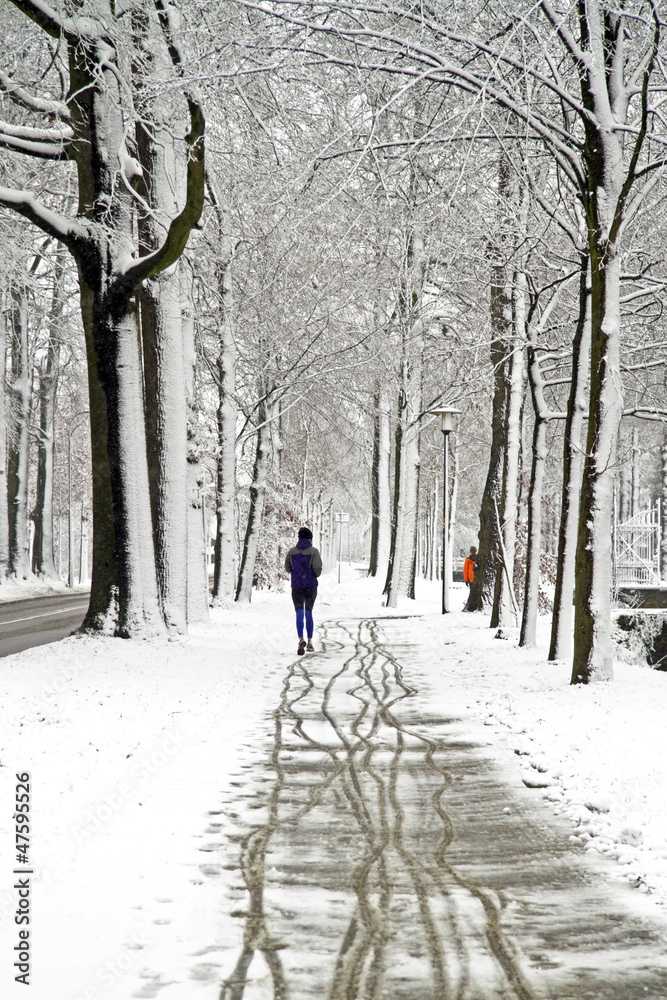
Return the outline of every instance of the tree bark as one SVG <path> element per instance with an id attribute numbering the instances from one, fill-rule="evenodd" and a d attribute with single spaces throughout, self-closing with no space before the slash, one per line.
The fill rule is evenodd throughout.
<path id="1" fill-rule="evenodd" d="M 448 513 L 447 569 L 447 578 L 451 583 L 453 575 L 454 542 L 456 530 L 457 507 L 459 480 L 459 460 L 458 447 L 452 449 L 450 444 L 450 455 L 453 459 L 453 470 L 449 478 L 450 484 L 450 497 Z"/>
<path id="2" fill-rule="evenodd" d="M 661 580 L 667 579 L 667 426 L 663 431 L 663 439 L 661 453 L 661 504 L 660 508 L 661 512 Z"/>
<path id="3" fill-rule="evenodd" d="M 140 295 L 148 471 L 158 589 L 163 619 L 168 629 L 182 633 L 187 629 L 187 504 L 186 491 L 187 445 L 184 350 L 180 276 L 177 265 L 143 282 Z M 178 197 L 184 186 L 184 170 L 175 153 L 173 126 L 178 121 L 177 110 L 167 98 L 163 97 L 143 111 L 143 118 L 136 128 L 137 147 L 143 174 L 140 190 L 151 212 L 140 212 L 138 225 L 139 245 L 142 253 L 152 253 L 160 246 L 169 221 L 178 211 Z M 140 97 L 145 81 L 144 76 L 137 71 L 135 79 Z M 144 32 L 142 36 L 147 43 L 156 41 Z"/>
<path id="4" fill-rule="evenodd" d="M 28 352 L 28 310 L 26 289 L 19 289 L 12 292 L 11 325 L 12 342 L 11 361 L 11 393 L 13 405 L 13 425 L 8 457 L 9 549 L 9 572 L 18 579 L 27 579 L 31 573 L 29 551 L 28 518 L 28 491 L 30 428 L 30 370 Z"/>
<path id="5" fill-rule="evenodd" d="M 632 433 L 632 492 L 631 515 L 633 517 L 640 512 L 640 465 L 641 455 L 637 428 L 633 428 Z"/>
<path id="6" fill-rule="evenodd" d="M 230 245 L 220 274 L 219 283 L 221 302 L 221 317 L 219 351 L 217 359 L 218 395 L 217 421 L 218 449 L 216 468 L 216 530 L 213 596 L 217 598 L 229 598 L 234 597 L 236 548 L 235 539 L 236 468 L 236 438 L 237 408 L 235 400 L 236 349 L 233 310 L 233 298 L 231 250 Z"/>
<path id="7" fill-rule="evenodd" d="M 394 505 L 394 529 L 388 576 L 387 606 L 396 608 L 399 595 L 414 599 L 419 498 L 419 479 L 423 362 L 423 329 L 422 302 L 425 267 L 423 234 L 420 220 L 415 217 L 412 221 L 399 297 L 398 318 L 400 324 L 401 350 L 400 387 L 398 409 L 398 426 L 401 432 L 396 435 L 396 461 L 398 469 L 395 479 L 395 488 L 399 490 Z M 411 180 L 414 216 L 419 210 L 418 200 L 423 179 L 415 168 Z"/>
<path id="8" fill-rule="evenodd" d="M 383 576 L 387 572 L 391 534 L 390 493 L 390 416 L 386 388 L 382 385 L 377 389 L 374 399 L 374 444 L 372 466 L 372 510 L 371 551 L 369 576 Z"/>
<path id="9" fill-rule="evenodd" d="M 60 260 L 56 257 L 53 297 L 49 320 L 49 335 L 46 358 L 42 365 L 40 374 L 39 397 L 38 461 L 35 508 L 33 518 L 35 526 L 32 556 L 32 572 L 47 579 L 55 579 L 58 575 L 54 560 L 53 479 L 55 451 L 54 425 L 55 419 L 56 394 L 59 372 L 60 338 L 60 326 L 63 310 L 62 267 Z"/>
<path id="10" fill-rule="evenodd" d="M 399 595 L 414 599 L 415 569 L 418 513 L 420 428 L 417 417 L 421 409 L 421 356 L 412 367 L 410 359 L 406 358 L 403 365 L 403 386 L 399 399 L 396 439 L 394 517 L 394 531 L 388 571 L 387 606 L 396 608 Z"/>
<path id="11" fill-rule="evenodd" d="M 490 359 L 493 370 L 494 383 L 491 432 L 492 436 L 488 471 L 480 509 L 480 519 L 478 563 L 465 607 L 466 612 L 485 611 L 491 608 L 494 600 L 494 588 L 497 573 L 502 571 L 496 509 L 501 507 L 507 412 L 509 402 L 507 369 L 511 359 L 512 311 L 512 291 L 510 278 L 502 247 L 491 246 L 492 261 L 491 270 L 490 311 L 492 338 L 490 349 Z M 499 195 L 506 197 L 509 190 L 509 166 L 505 157 L 501 157 L 499 165 Z"/>
<path id="12" fill-rule="evenodd" d="M 402 414 L 403 404 L 403 397 L 399 394 L 398 407 L 394 440 L 394 464 L 391 531 L 391 541 L 387 569 L 387 575 L 383 592 L 387 597 L 386 606 L 389 606 L 389 597 L 394 576 L 394 566 L 397 559 L 397 552 L 402 548 L 402 534 L 404 521 L 401 508 L 404 491 L 404 451 L 402 442 L 404 430 L 404 422 Z M 394 586 L 394 599 L 397 603 L 397 587 Z"/>
<path id="13" fill-rule="evenodd" d="M 587 443 L 584 464 L 575 567 L 575 611 L 572 683 L 611 679 L 613 675 L 613 652 L 611 636 L 610 588 L 613 481 L 616 443 L 622 410 L 620 383 L 620 343 L 619 260 L 613 246 L 599 247 L 592 239 L 591 256 L 591 372 Z"/>
<path id="14" fill-rule="evenodd" d="M 116 633 L 123 637 L 159 632 L 162 628 L 157 582 L 150 501 L 145 429 L 142 372 L 136 314 L 122 314 L 117 318 L 107 313 L 96 317 L 95 328 L 100 336 L 97 344 L 103 372 L 102 383 L 108 401 L 109 438 L 108 442 L 117 554 L 119 612 Z M 96 302 L 97 311 L 103 305 Z"/>
<path id="15" fill-rule="evenodd" d="M 619 514 L 621 523 L 627 522 L 632 515 L 632 471 L 626 460 L 620 467 L 619 486 Z"/>
<path id="16" fill-rule="evenodd" d="M 187 625 L 186 475 L 187 445 L 184 358 L 179 274 L 173 273 L 145 282 L 141 292 L 141 320 L 145 391 L 146 434 L 148 449 L 148 468 L 158 588 L 163 618 L 168 629 L 185 633 Z"/>
<path id="17" fill-rule="evenodd" d="M 0 585 L 5 578 L 9 570 L 9 521 L 8 498 L 7 439 L 6 379 L 8 328 L 8 316 L 0 300 Z"/>
<path id="18" fill-rule="evenodd" d="M 572 650 L 573 597 L 575 574 L 575 562 L 582 465 L 582 452 L 581 437 L 587 401 L 586 396 L 590 343 L 590 279 L 587 252 L 582 255 L 579 283 L 579 313 L 572 344 L 572 371 L 565 423 L 563 447 L 563 481 L 557 555 L 557 571 L 548 659 L 552 661 L 570 658 Z"/>
<path id="19" fill-rule="evenodd" d="M 528 371 L 534 414 L 534 422 L 530 486 L 528 496 L 528 520 L 526 566 L 524 599 L 519 646 L 535 647 L 536 643 L 536 629 L 539 605 L 539 594 L 542 524 L 542 503 L 545 465 L 547 453 L 546 440 L 547 422 L 545 418 L 539 362 L 535 346 L 531 344 L 528 349 Z"/>
<path id="20" fill-rule="evenodd" d="M 80 304 L 86 345 L 88 390 L 91 435 L 92 505 L 93 513 L 91 594 L 88 610 L 82 627 L 84 631 L 99 632 L 114 632 L 118 619 L 118 552 L 108 445 L 109 435 L 108 399 L 103 387 L 100 375 L 100 363 L 96 342 L 93 319 L 95 296 L 79 267 Z M 62 555 L 62 545 L 59 541 L 59 549 Z"/>
<path id="21" fill-rule="evenodd" d="M 633 210 L 628 199 L 637 177 L 637 165 L 648 128 L 649 83 L 657 57 L 659 38 L 657 19 L 651 29 L 643 63 L 637 72 L 641 87 L 624 78 L 627 59 L 626 24 L 621 7 L 617 14 L 604 10 L 596 3 L 579 1 L 580 40 L 587 53 L 586 70 L 580 73 L 582 100 L 588 114 L 582 117 L 585 137 L 583 156 L 586 169 L 586 187 L 582 191 L 587 223 L 591 273 L 591 372 L 586 455 L 584 462 L 576 557 L 575 612 L 572 684 L 613 678 L 613 647 L 611 637 L 612 508 L 615 452 L 623 406 L 620 365 L 620 251 L 624 225 Z M 625 122 L 633 85 L 641 95 L 639 129 L 632 142 L 627 144 L 617 122 Z M 634 202 L 635 209 L 657 179 L 647 181 Z"/>
<path id="22" fill-rule="evenodd" d="M 494 600 L 490 623 L 491 627 L 514 623 L 513 577 L 516 541 L 517 491 L 521 436 L 521 413 L 523 401 L 523 346 L 520 340 L 525 324 L 525 274 L 515 274 L 513 298 L 514 302 L 514 329 L 516 338 L 507 369 L 508 374 L 505 443 L 500 511 L 503 547 L 507 566 L 498 566 L 494 588 Z"/>
<path id="23" fill-rule="evenodd" d="M 252 481 L 250 488 L 250 503 L 236 594 L 236 602 L 250 603 L 264 507 L 269 464 L 271 435 L 268 420 L 270 407 L 262 401 L 258 409 L 258 421 L 256 449 Z"/>
<path id="24" fill-rule="evenodd" d="M 185 384 L 187 415 L 186 431 L 187 435 L 186 491 L 187 509 L 186 541 L 187 555 L 186 583 L 187 589 L 187 623 L 207 622 L 209 618 L 208 537 L 208 525 L 204 526 L 206 482 L 206 469 L 202 461 L 199 433 L 199 402 L 196 395 L 195 382 L 196 359 L 194 318 L 190 302 L 186 301 L 182 310 Z"/>

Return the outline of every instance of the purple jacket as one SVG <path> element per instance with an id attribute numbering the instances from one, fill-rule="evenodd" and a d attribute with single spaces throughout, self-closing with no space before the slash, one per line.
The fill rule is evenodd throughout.
<path id="1" fill-rule="evenodd" d="M 297 544 L 288 551 L 285 561 L 285 569 L 291 573 L 291 585 L 292 589 L 317 587 L 319 577 L 322 571 L 322 563 L 319 551 L 313 547 L 310 539 L 300 539 Z"/>

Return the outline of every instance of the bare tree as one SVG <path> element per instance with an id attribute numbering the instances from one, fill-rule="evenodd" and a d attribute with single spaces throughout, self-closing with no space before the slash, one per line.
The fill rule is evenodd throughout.
<path id="1" fill-rule="evenodd" d="M 55 448 L 55 425 L 56 399 L 59 375 L 65 288 L 61 254 L 56 254 L 54 259 L 52 301 L 48 316 L 48 337 L 45 354 L 40 364 L 38 396 L 39 400 L 39 411 L 37 433 L 38 455 L 36 494 L 33 517 L 34 523 L 34 538 L 32 556 L 32 569 L 34 573 L 47 579 L 54 579 L 58 576 L 54 560 L 53 503 Z"/>
<path id="2" fill-rule="evenodd" d="M 561 13 L 547 0 L 529 6 L 518 2 L 489 21 L 487 5 L 459 8 L 459 23 L 439 18 L 439 12 L 388 2 L 374 6 L 335 1 L 281 5 L 277 12 L 283 19 L 309 30 L 308 51 L 318 49 L 314 38 L 323 37 L 318 54 L 339 64 L 401 74 L 416 81 L 426 79 L 482 94 L 508 111 L 542 141 L 584 205 L 591 270 L 591 385 L 576 561 L 575 640 L 572 683 L 612 677 L 612 656 L 610 615 L 611 511 L 615 441 L 623 407 L 620 383 L 620 253 L 624 229 L 656 182 L 665 163 L 661 116 L 650 86 L 659 61 L 662 22 L 654 0 L 637 0 L 619 7 L 594 0 L 580 0 Z"/>
<path id="3" fill-rule="evenodd" d="M 68 79 L 68 91 L 60 100 L 30 94 L 5 76 L 1 86 L 15 103 L 46 120 L 47 124 L 25 127 L 0 126 L 0 143 L 19 154 L 55 161 L 74 160 L 78 176 L 79 204 L 76 216 L 66 216 L 47 206 L 27 190 L 0 188 L 0 204 L 18 213 L 71 250 L 79 270 L 82 313 L 88 351 L 90 406 L 93 447 L 93 574 L 90 605 L 84 627 L 95 630 L 114 628 L 120 636 L 133 636 L 162 628 L 149 497 L 141 362 L 137 332 L 136 294 L 141 284 L 176 263 L 200 214 L 204 195 L 204 120 L 201 106 L 192 89 L 182 86 L 189 113 L 190 130 L 184 140 L 187 151 L 186 200 L 180 212 L 171 218 L 161 244 L 149 252 L 137 257 L 133 223 L 137 203 L 134 188 L 142 175 L 142 167 L 128 146 L 128 122 L 134 122 L 131 91 L 126 84 L 134 42 L 128 20 L 107 0 L 91 0 L 63 15 L 38 0 L 12 0 L 15 6 L 67 52 L 67 63 L 57 67 Z M 156 6 L 167 51 L 177 74 L 182 74 L 184 62 L 176 33 L 172 30 L 173 5 L 167 0 L 157 0 Z"/>

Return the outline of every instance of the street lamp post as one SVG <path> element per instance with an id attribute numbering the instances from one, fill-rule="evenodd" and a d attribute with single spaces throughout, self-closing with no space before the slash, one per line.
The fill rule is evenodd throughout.
<path id="1" fill-rule="evenodd" d="M 340 585 L 341 579 L 341 567 L 343 547 L 343 524 L 348 523 L 348 545 L 349 543 L 349 512 L 337 512 L 335 515 L 335 520 L 339 527 L 339 544 L 338 567 L 338 582 Z"/>
<path id="2" fill-rule="evenodd" d="M 72 433 L 74 429 L 74 425 L 77 418 L 88 415 L 89 410 L 76 412 L 69 422 L 68 427 L 68 584 L 69 588 L 73 588 L 74 584 L 74 564 L 73 541 L 73 521 L 72 498 Z"/>
<path id="3" fill-rule="evenodd" d="M 450 609 L 449 598 L 449 575 L 447 569 L 448 560 L 447 556 L 448 550 L 449 505 L 448 466 L 448 440 L 452 427 L 452 421 L 453 415 L 460 413 L 460 410 L 448 406 L 429 411 L 441 415 L 441 428 L 443 436 L 443 513 L 442 536 L 442 614 L 448 613 Z"/>

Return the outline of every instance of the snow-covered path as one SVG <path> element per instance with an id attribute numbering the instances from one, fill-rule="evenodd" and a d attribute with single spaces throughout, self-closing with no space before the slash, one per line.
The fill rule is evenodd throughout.
<path id="1" fill-rule="evenodd" d="M 6 657 L 0 677 L 0 996 L 24 997 L 25 987 L 14 982 L 14 791 L 17 772 L 32 773 L 32 997 L 36 1000 L 125 1000 L 136 996 L 166 1000 L 216 1000 L 238 965 L 247 928 L 255 951 L 242 1000 L 267 1000 L 274 995 L 268 958 L 279 957 L 292 997 L 326 995 L 346 932 L 358 926 L 336 982 L 355 979 L 354 955 L 386 954 L 386 996 L 435 996 L 431 980 L 449 983 L 449 994 L 474 997 L 473 986 L 512 998 L 521 981 L 538 996 L 605 997 L 601 983 L 551 994 L 551 981 L 566 982 L 574 965 L 589 967 L 594 981 L 602 964 L 609 982 L 635 982 L 642 990 L 608 995 L 665 998 L 667 991 L 656 968 L 665 949 L 659 935 L 667 897 L 667 762 L 663 721 L 667 714 L 667 675 L 619 663 L 615 683 L 582 689 L 569 688 L 566 664 L 546 665 L 544 648 L 520 651 L 512 640 L 496 641 L 483 616 L 439 613 L 439 588 L 421 582 L 417 602 L 403 602 L 394 616 L 380 605 L 379 584 L 344 566 L 342 586 L 325 576 L 316 607 L 317 654 L 297 659 L 290 596 L 259 592 L 249 608 L 214 609 L 211 623 L 186 639 L 140 643 L 80 637 Z M 261 932 L 247 918 L 251 898 L 241 865 L 270 823 Z M 328 702 L 337 730 L 322 712 L 325 687 L 333 680 Z M 391 898 L 387 905 L 378 890 L 381 863 Z M 364 919 L 375 926 L 384 928 L 371 945 Z M 615 936 L 613 963 L 601 945 Z M 277 723 L 286 745 L 276 759 Z M 275 795 L 280 825 L 269 819 Z M 450 821 L 455 837 L 442 854 Z M 267 948 L 262 933 L 285 948 Z"/>
<path id="2" fill-rule="evenodd" d="M 249 773 L 238 792 L 256 809 L 251 825 L 241 834 L 240 869 L 248 897 L 235 914 L 244 924 L 243 946 L 222 991 L 222 1000 L 262 997 L 308 1000 L 318 997 L 404 1000 L 591 997 L 630 1000 L 667 994 L 666 928 L 645 920 L 630 904 L 630 890 L 611 889 L 568 843 L 565 829 L 531 798 L 525 787 L 505 776 L 472 723 L 443 714 L 415 657 L 414 633 L 399 618 L 376 618 L 327 624 L 321 654 L 290 663 L 266 748 L 265 767 Z"/>

